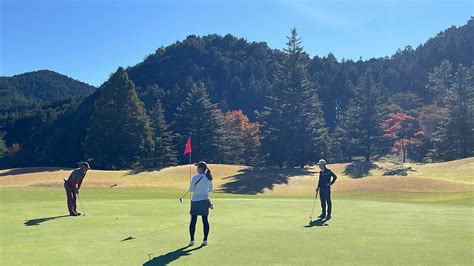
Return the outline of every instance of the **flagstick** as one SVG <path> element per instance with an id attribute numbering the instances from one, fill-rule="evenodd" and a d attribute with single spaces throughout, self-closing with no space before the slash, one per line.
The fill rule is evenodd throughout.
<path id="1" fill-rule="evenodd" d="M 190 164 L 189 169 L 190 183 L 192 182 L 192 152 L 190 152 L 189 155 Z M 191 201 L 191 193 L 189 194 L 190 198 L 190 203 Z"/>

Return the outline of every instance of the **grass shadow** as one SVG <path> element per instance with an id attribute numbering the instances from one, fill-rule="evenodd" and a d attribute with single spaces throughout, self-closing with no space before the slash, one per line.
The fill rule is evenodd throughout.
<path id="1" fill-rule="evenodd" d="M 160 168 L 156 167 L 151 167 L 153 168 L 135 168 L 128 171 L 127 171 L 126 175 L 136 175 L 142 173 L 147 173 L 156 171 L 160 171 L 164 169 L 165 167 Z"/>
<path id="2" fill-rule="evenodd" d="M 398 165 L 392 168 L 384 169 L 384 171 L 383 175 L 386 176 L 408 176 L 410 172 L 414 172 L 417 170 L 415 170 L 411 167 L 405 167 L 402 165 Z"/>
<path id="3" fill-rule="evenodd" d="M 238 194 L 255 195 L 259 193 L 263 193 L 264 189 L 268 189 L 273 190 L 275 185 L 288 184 L 289 178 L 293 176 L 301 176 L 314 174 L 315 173 L 305 168 L 288 168 L 284 169 L 262 168 L 249 168 L 247 169 L 241 169 L 236 175 L 224 178 L 225 179 L 231 179 L 232 181 L 226 183 L 221 187 L 220 191 L 225 193 Z"/>
<path id="4" fill-rule="evenodd" d="M 24 168 L 18 168 L 10 169 L 7 171 L 3 173 L 0 173 L 0 177 L 5 176 L 17 175 L 26 174 L 36 173 L 43 172 L 53 172 L 59 170 L 59 168 L 55 167 L 28 167 Z"/>
<path id="5" fill-rule="evenodd" d="M 195 251 L 200 249 L 204 246 L 195 247 L 197 248 L 187 249 L 191 247 L 190 246 L 186 246 L 167 253 L 154 258 L 148 261 L 143 264 L 144 266 L 161 265 L 167 265 L 179 259 L 184 256 L 190 256 L 194 250 Z"/>
<path id="6" fill-rule="evenodd" d="M 43 218 L 39 218 L 27 220 L 24 223 L 25 226 L 31 226 L 40 225 L 42 223 L 53 220 L 60 218 L 68 217 L 71 215 L 60 215 L 62 216 L 47 217 Z"/>
<path id="7" fill-rule="evenodd" d="M 314 220 L 309 223 L 309 224 L 304 226 L 304 227 L 309 228 L 317 226 L 317 227 L 328 226 L 330 225 L 326 223 L 327 221 L 328 220 L 321 218 L 316 219 L 318 220 Z"/>
<path id="8" fill-rule="evenodd" d="M 369 172 L 373 169 L 379 169 L 379 167 L 373 163 L 372 162 L 360 161 L 355 161 L 346 166 L 344 173 L 345 174 L 353 178 L 361 178 L 369 175 Z"/>

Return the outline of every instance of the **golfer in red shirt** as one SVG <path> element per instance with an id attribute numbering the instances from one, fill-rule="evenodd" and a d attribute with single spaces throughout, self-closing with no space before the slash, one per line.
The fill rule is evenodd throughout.
<path id="1" fill-rule="evenodd" d="M 79 168 L 73 170 L 68 178 L 69 179 L 64 179 L 64 186 L 66 191 L 67 199 L 67 203 L 70 216 L 80 216 L 81 214 L 76 211 L 76 198 L 85 176 L 88 170 L 91 169 L 87 162 L 79 162 Z"/>

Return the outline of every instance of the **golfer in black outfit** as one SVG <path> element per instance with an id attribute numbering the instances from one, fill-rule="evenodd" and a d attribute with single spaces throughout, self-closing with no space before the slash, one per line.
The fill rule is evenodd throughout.
<path id="1" fill-rule="evenodd" d="M 332 204 L 331 199 L 331 187 L 336 181 L 337 177 L 330 169 L 326 168 L 326 161 L 322 158 L 318 163 L 321 170 L 319 177 L 319 181 L 316 190 L 316 194 L 319 189 L 320 200 L 321 202 L 322 212 L 319 218 L 328 220 L 331 219 Z M 326 210 L 326 205 L 327 207 L 327 213 Z M 331 179 L 332 176 L 332 181 Z"/>

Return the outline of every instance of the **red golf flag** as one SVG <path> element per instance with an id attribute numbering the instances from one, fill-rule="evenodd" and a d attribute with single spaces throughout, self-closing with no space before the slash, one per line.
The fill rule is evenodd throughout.
<path id="1" fill-rule="evenodd" d="M 184 155 L 188 154 L 192 152 L 191 142 L 191 138 L 189 137 L 188 137 L 186 146 L 184 151 Z"/>

